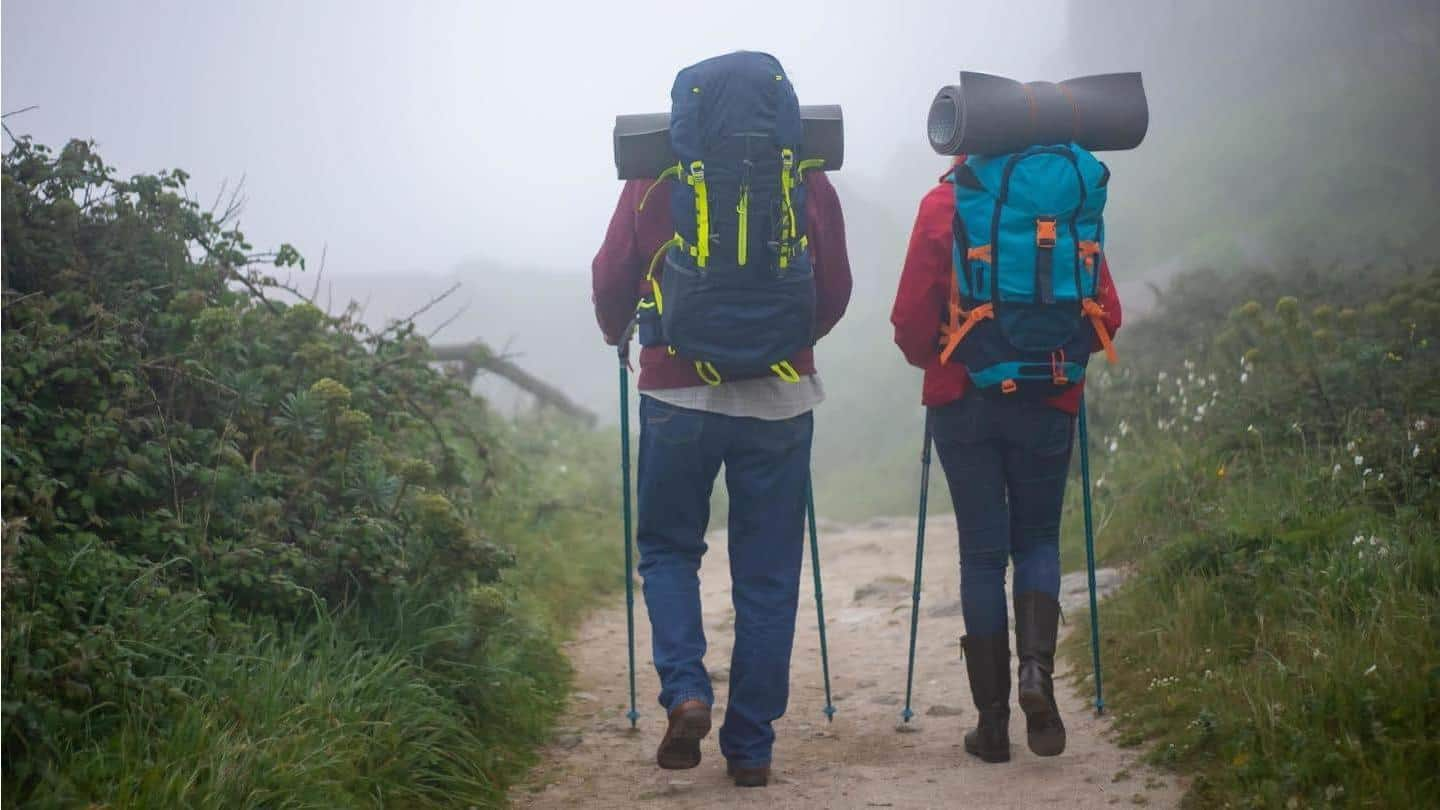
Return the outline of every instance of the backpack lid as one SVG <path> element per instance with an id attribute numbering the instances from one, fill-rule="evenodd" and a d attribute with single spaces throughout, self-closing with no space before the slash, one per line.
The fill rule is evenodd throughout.
<path id="1" fill-rule="evenodd" d="M 745 133 L 768 133 L 776 147 L 789 147 L 798 150 L 802 144 L 803 130 L 798 101 L 792 85 L 779 61 L 768 53 L 738 51 L 708 59 L 683 69 L 677 75 L 671 92 L 670 141 L 676 156 L 684 163 L 704 159 L 706 154 L 730 136 Z"/>

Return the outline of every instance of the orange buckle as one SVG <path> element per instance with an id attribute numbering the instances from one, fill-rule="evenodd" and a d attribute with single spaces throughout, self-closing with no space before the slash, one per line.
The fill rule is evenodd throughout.
<path id="1" fill-rule="evenodd" d="M 1040 217 L 1036 219 L 1036 245 L 1041 248 L 1053 248 L 1056 243 L 1056 220 L 1052 217 Z"/>
<path id="2" fill-rule="evenodd" d="M 1004 379 L 1001 384 L 1001 391 L 1006 394 L 1013 394 L 1018 388 L 1016 381 L 1012 379 Z"/>
<path id="3" fill-rule="evenodd" d="M 990 244 L 969 248 L 967 252 L 967 260 L 974 261 L 982 261 L 988 263 L 992 263 L 992 248 Z"/>

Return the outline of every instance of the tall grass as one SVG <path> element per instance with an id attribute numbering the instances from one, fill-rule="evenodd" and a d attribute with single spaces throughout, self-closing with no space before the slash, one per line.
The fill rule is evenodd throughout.
<path id="1" fill-rule="evenodd" d="M 308 623 L 266 623 L 212 644 L 204 656 L 168 657 L 161 644 L 134 652 L 166 658 L 162 679 L 169 683 L 169 700 L 127 702 L 114 732 L 60 754 L 25 807 L 191 808 L 494 807 L 503 805 L 506 788 L 533 762 L 535 747 L 546 739 L 569 686 L 569 668 L 557 646 L 579 612 L 618 580 L 618 544 L 610 543 L 612 518 L 599 512 L 614 477 L 595 451 L 604 437 L 567 430 L 563 425 L 524 422 L 510 426 L 502 446 L 511 459 L 500 508 L 487 513 L 491 529 L 511 540 L 517 563 L 498 584 L 429 604 L 404 598 L 337 616 L 318 609 Z"/>
<path id="2" fill-rule="evenodd" d="M 1128 371 L 1096 379 L 1096 494 L 1101 559 L 1133 565 L 1136 575 L 1101 611 L 1107 694 L 1124 743 L 1147 746 L 1150 759 L 1194 775 L 1187 803 L 1194 807 L 1415 807 L 1431 805 L 1440 786 L 1440 436 L 1439 272 L 1412 270 L 1365 273 L 1369 286 L 1346 280 L 1363 274 L 1295 269 L 1226 282 L 1208 276 L 1208 295 L 1194 299 L 1199 314 L 1185 312 L 1182 296 L 1127 336 L 1134 364 Z M 1088 634 L 1076 632 L 1067 648 L 1078 664 L 1088 661 Z M 1282 295 L 1267 306 L 1249 297 L 1284 291 L 1308 296 Z M 1081 550 L 1072 543 L 1065 557 L 1074 564 Z M 1176 293 L 1198 278 L 1182 279 Z"/>

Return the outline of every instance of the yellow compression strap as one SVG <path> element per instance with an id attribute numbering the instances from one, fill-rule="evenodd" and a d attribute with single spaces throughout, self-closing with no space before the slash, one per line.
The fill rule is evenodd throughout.
<path id="1" fill-rule="evenodd" d="M 748 250 L 748 212 L 750 192 L 748 186 L 743 188 L 737 208 L 738 221 L 737 234 L 737 259 L 740 266 L 746 265 Z"/>
<path id="2" fill-rule="evenodd" d="M 781 176 L 782 200 L 782 219 L 784 230 L 778 264 L 781 269 L 788 267 L 790 253 L 793 248 L 789 241 L 794 238 L 797 228 L 792 202 L 792 190 L 794 183 L 794 155 L 793 150 L 786 148 L 781 150 L 782 171 Z"/>
<path id="3" fill-rule="evenodd" d="M 661 260 L 671 247 L 683 246 L 683 239 L 677 234 L 661 246 L 652 257 L 646 277 L 650 283 L 657 311 L 663 313 L 663 300 L 660 283 L 656 279 L 654 274 Z"/>
<path id="4" fill-rule="evenodd" d="M 678 163 L 668 168 L 658 176 L 656 180 L 648 187 L 639 204 L 636 210 L 642 212 L 652 192 L 662 183 L 667 179 L 674 177 L 678 178 L 682 172 L 682 166 Z"/>
<path id="5" fill-rule="evenodd" d="M 779 378 L 788 383 L 798 383 L 801 379 L 799 373 L 788 360 L 772 365 L 770 368 Z"/>
<path id="6" fill-rule="evenodd" d="M 719 386 L 722 382 L 722 378 L 718 371 L 712 363 L 704 361 L 695 361 L 694 366 L 702 381 L 711 386 Z"/>
<path id="7" fill-rule="evenodd" d="M 692 249 L 698 267 L 704 268 L 707 264 L 709 245 L 709 216 L 707 191 L 703 160 L 691 162 L 687 181 L 694 189 L 696 213 L 696 243 Z"/>
<path id="8" fill-rule="evenodd" d="M 802 174 L 806 171 L 812 169 L 818 169 L 823 167 L 826 159 L 820 158 L 813 158 L 800 161 L 797 167 L 797 173 Z"/>

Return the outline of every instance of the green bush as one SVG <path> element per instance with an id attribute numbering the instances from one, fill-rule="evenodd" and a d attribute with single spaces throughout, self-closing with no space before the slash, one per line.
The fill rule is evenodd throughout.
<path id="1" fill-rule="evenodd" d="M 558 565 L 527 533 L 548 530 L 576 543 L 569 578 L 593 586 L 601 554 L 582 541 L 591 516 L 575 517 L 610 483 L 594 460 L 593 439 L 538 421 L 523 429 L 559 438 L 539 451 L 429 362 L 424 342 L 406 324 L 375 332 L 358 323 L 353 310 L 333 317 L 285 292 L 266 270 L 304 267 L 293 247 L 258 255 L 238 232 L 185 197 L 183 171 L 119 179 L 84 142 L 74 141 L 57 153 L 23 138 L 3 158 L 4 790 L 7 804 L 102 801 L 120 806 L 269 806 L 281 795 L 296 807 L 397 800 L 411 807 L 495 801 L 558 705 L 566 674 L 553 635 L 566 614 L 543 605 L 543 577 L 514 570 Z M 563 485 L 574 502 L 555 512 L 532 487 L 549 464 L 572 464 L 586 473 Z"/>
<path id="2" fill-rule="evenodd" d="M 1422 806 L 1440 784 L 1440 414 L 1440 269 L 1300 266 L 1249 275 L 1190 274 L 1177 280 L 1152 317 L 1129 328 L 1123 343 L 1135 349 L 1123 371 L 1096 375 L 1096 500 L 1101 558 L 1133 563 L 1136 576 L 1101 611 L 1108 703 L 1116 710 L 1123 740 L 1150 746 L 1152 760 L 1196 774 L 1187 802 L 1194 807 Z M 1087 635 L 1078 632 L 1068 646 L 1077 663 L 1088 662 Z"/>

